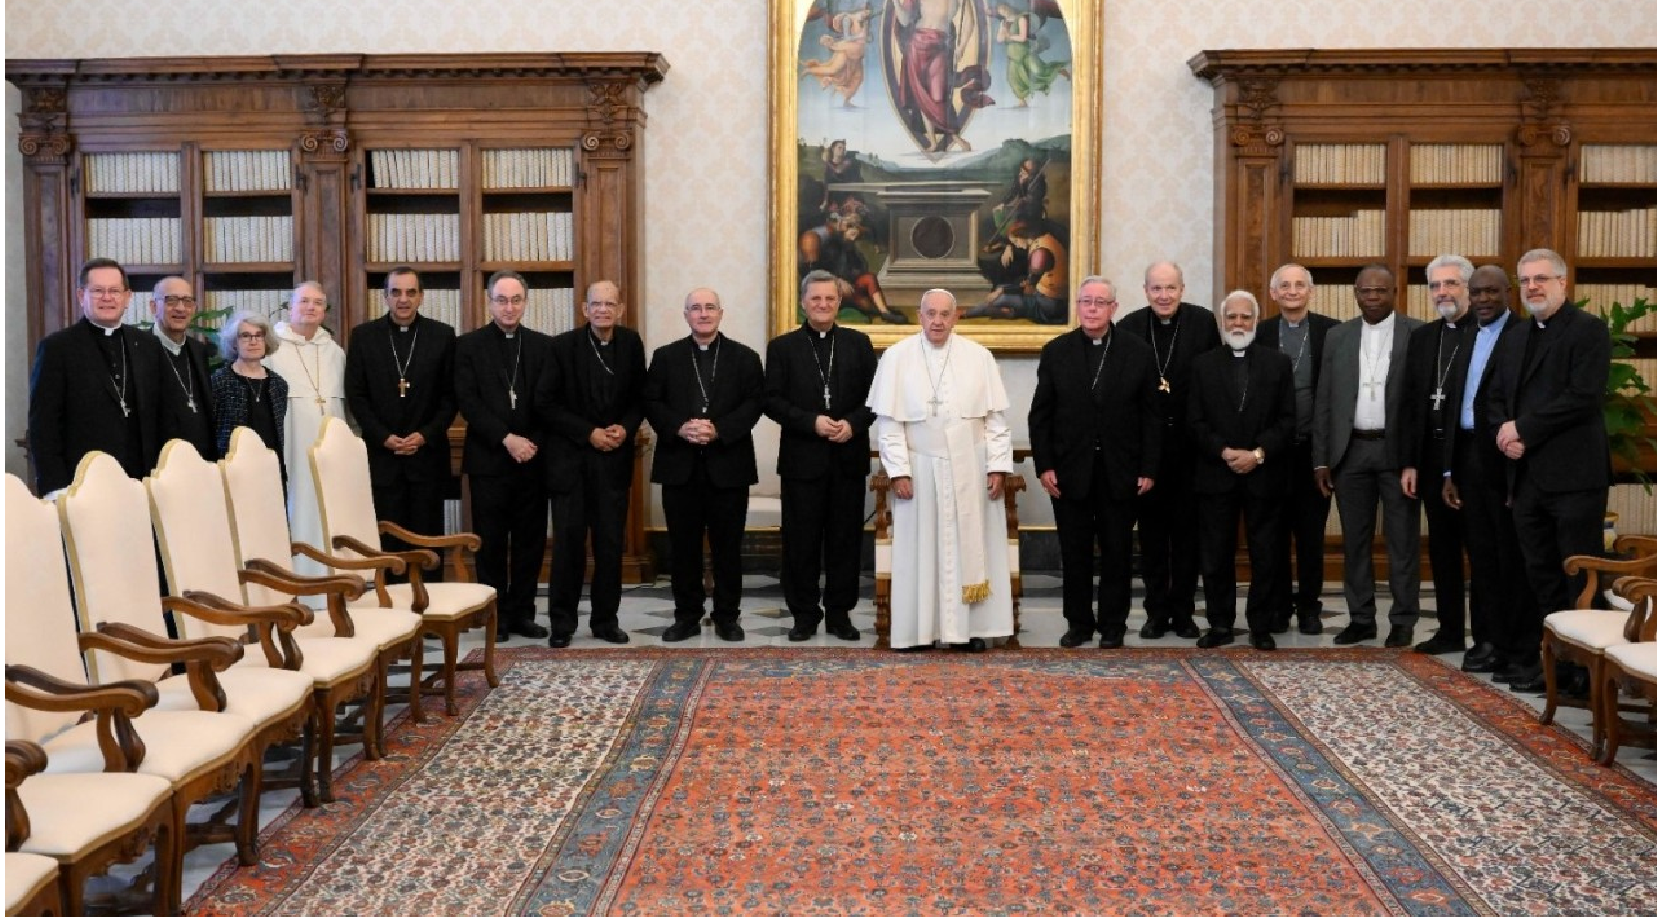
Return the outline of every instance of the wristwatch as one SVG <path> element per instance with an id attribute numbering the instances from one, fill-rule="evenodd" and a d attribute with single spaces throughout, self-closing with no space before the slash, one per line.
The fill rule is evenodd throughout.
<path id="1" fill-rule="evenodd" d="M 1257 447 L 1253 450 L 1253 454 L 1257 460 L 1257 464 L 1263 465 L 1265 461 L 1265 453 L 1262 447 Z"/>

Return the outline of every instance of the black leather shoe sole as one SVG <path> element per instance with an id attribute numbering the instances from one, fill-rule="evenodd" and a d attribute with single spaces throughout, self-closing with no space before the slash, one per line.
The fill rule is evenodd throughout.
<path id="1" fill-rule="evenodd" d="M 1193 640 L 1199 639 L 1204 632 L 1192 621 L 1182 621 L 1174 624 L 1173 629 L 1174 634 L 1182 639 Z"/>
<path id="2" fill-rule="evenodd" d="M 1277 645 L 1272 635 L 1268 633 L 1251 633 L 1249 642 L 1254 649 L 1264 651 L 1276 651 Z"/>
<path id="3" fill-rule="evenodd" d="M 1074 648 L 1090 642 L 1092 638 L 1092 633 L 1075 630 L 1069 630 L 1060 637 L 1059 646 L 1066 648 Z"/>
<path id="4" fill-rule="evenodd" d="M 675 624 L 668 627 L 662 634 L 660 638 L 663 642 L 681 642 L 700 635 L 701 629 L 700 624 L 696 622 L 691 622 L 687 624 Z"/>
<path id="5" fill-rule="evenodd" d="M 1413 644 L 1414 640 L 1413 630 L 1401 630 L 1394 628 L 1389 634 L 1384 643 L 1385 648 L 1408 648 Z"/>
<path id="6" fill-rule="evenodd" d="M 715 633 L 721 640 L 729 642 L 742 642 L 745 638 L 745 632 L 741 625 L 734 623 L 730 624 L 715 624 Z"/>
<path id="7" fill-rule="evenodd" d="M 596 628 L 591 633 L 597 639 L 614 644 L 624 644 L 630 642 L 630 636 L 618 627 Z"/>
<path id="8" fill-rule="evenodd" d="M 554 635 L 549 638 L 548 643 L 549 647 L 555 649 L 566 648 L 570 646 L 572 639 L 570 635 Z"/>
<path id="9" fill-rule="evenodd" d="M 1338 645 L 1350 645 L 1376 638 L 1377 634 L 1376 630 L 1372 628 L 1357 628 L 1349 626 L 1341 631 L 1333 638 L 1333 642 Z"/>
<path id="10" fill-rule="evenodd" d="M 1211 628 L 1201 634 L 1196 644 L 1198 648 L 1209 649 L 1232 644 L 1236 640 L 1231 628 Z"/>
<path id="11" fill-rule="evenodd" d="M 549 633 L 548 629 L 532 622 L 527 623 L 516 623 L 509 625 L 507 629 L 510 633 L 537 640 L 549 638 Z"/>
<path id="12" fill-rule="evenodd" d="M 1317 617 L 1313 617 L 1309 619 L 1302 619 L 1299 624 L 1298 629 L 1300 634 L 1311 636 L 1321 635 L 1324 631 L 1323 625 L 1321 619 Z"/>
<path id="13" fill-rule="evenodd" d="M 787 637 L 790 642 L 802 642 L 810 640 L 817 634 L 815 628 L 809 629 L 796 627 L 789 630 Z"/>
<path id="14" fill-rule="evenodd" d="M 1414 652 L 1430 655 L 1443 655 L 1462 651 L 1466 649 L 1465 641 L 1460 639 L 1442 639 L 1439 635 L 1433 637 L 1416 644 L 1413 648 Z"/>
<path id="15" fill-rule="evenodd" d="M 827 631 L 838 639 L 846 641 L 857 641 L 861 639 L 861 633 L 859 629 L 849 623 L 839 625 L 831 625 L 827 627 Z"/>
<path id="16" fill-rule="evenodd" d="M 1168 631 L 1167 624 L 1160 622 L 1148 622 L 1139 631 L 1140 639 L 1153 640 L 1162 638 Z"/>
<path id="17" fill-rule="evenodd" d="M 1100 639 L 1098 645 L 1102 649 L 1121 649 L 1124 645 L 1125 629 L 1112 629 L 1101 633 Z"/>

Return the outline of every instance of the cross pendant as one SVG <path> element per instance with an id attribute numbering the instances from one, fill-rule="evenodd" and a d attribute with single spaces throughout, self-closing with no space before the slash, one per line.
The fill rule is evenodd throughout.
<path id="1" fill-rule="evenodd" d="M 1442 409 L 1442 403 L 1446 397 L 1442 388 L 1437 388 L 1430 399 L 1433 404 L 1433 410 L 1437 411 Z"/>
<path id="2" fill-rule="evenodd" d="M 197 409 L 196 404 L 193 397 L 187 397 L 187 407 L 191 413 L 195 413 Z"/>
<path id="3" fill-rule="evenodd" d="M 930 406 L 930 414 L 933 416 L 937 416 L 939 408 L 942 406 L 943 402 L 935 395 L 928 403 Z"/>
<path id="4" fill-rule="evenodd" d="M 1165 377 L 1159 375 L 1160 384 L 1159 385 L 1159 391 L 1165 393 L 1171 393 L 1171 388 L 1169 383 Z"/>
<path id="5" fill-rule="evenodd" d="M 1377 388 L 1379 387 L 1378 383 L 1372 382 L 1368 382 L 1363 384 L 1369 391 L 1369 396 L 1371 400 L 1375 400 Z"/>
<path id="6" fill-rule="evenodd" d="M 399 398 L 406 398 L 407 392 L 410 386 L 406 378 L 401 378 L 398 380 Z"/>
<path id="7" fill-rule="evenodd" d="M 509 390 L 509 395 L 510 409 L 515 411 L 516 407 L 517 396 L 515 390 Z"/>
<path id="8" fill-rule="evenodd" d="M 319 395 L 314 399 L 319 409 L 325 408 L 326 404 L 326 400 L 321 396 Z"/>
<path id="9" fill-rule="evenodd" d="M 823 388 L 823 396 L 825 409 L 830 407 L 831 397 L 829 387 L 825 384 Z"/>

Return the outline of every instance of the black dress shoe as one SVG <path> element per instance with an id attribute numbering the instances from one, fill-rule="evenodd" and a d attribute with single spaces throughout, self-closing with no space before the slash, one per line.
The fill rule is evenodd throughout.
<path id="1" fill-rule="evenodd" d="M 557 634 L 549 637 L 548 642 L 549 647 L 556 649 L 566 648 L 570 646 L 572 641 L 571 635 L 567 634 Z"/>
<path id="2" fill-rule="evenodd" d="M 624 644 L 630 641 L 629 635 L 615 624 L 605 624 L 592 627 L 592 635 L 597 639 L 614 644 Z"/>
<path id="3" fill-rule="evenodd" d="M 826 631 L 839 639 L 846 641 L 858 641 L 861 637 L 861 631 L 849 622 L 827 625 Z"/>
<path id="4" fill-rule="evenodd" d="M 787 636 L 790 642 L 803 642 L 812 639 L 816 634 L 816 627 L 796 624 L 789 631 Z"/>
<path id="5" fill-rule="evenodd" d="M 1413 627 L 1395 627 L 1391 628 L 1384 644 L 1388 648 L 1400 648 L 1409 647 L 1414 642 L 1413 633 Z"/>
<path id="6" fill-rule="evenodd" d="M 1374 625 L 1350 624 L 1334 636 L 1333 642 L 1338 645 L 1349 645 L 1376 638 L 1377 631 Z"/>
<path id="7" fill-rule="evenodd" d="M 1271 633 L 1276 634 L 1287 634 L 1293 621 L 1293 613 L 1291 610 L 1273 614 Z"/>
<path id="8" fill-rule="evenodd" d="M 1231 644 L 1236 640 L 1232 628 L 1209 627 L 1207 631 L 1201 634 L 1196 644 L 1198 648 L 1209 649 Z"/>
<path id="9" fill-rule="evenodd" d="M 1486 642 L 1481 642 L 1475 644 L 1465 655 L 1460 669 L 1465 672 L 1474 673 L 1493 672 L 1497 666 L 1497 650 L 1493 644 Z"/>
<path id="10" fill-rule="evenodd" d="M 1098 646 L 1102 649 L 1118 649 L 1124 647 L 1125 633 L 1125 626 L 1106 627 L 1102 630 Z"/>
<path id="11" fill-rule="evenodd" d="M 1518 693 L 1540 694 L 1546 691 L 1546 679 L 1540 664 L 1518 672 L 1509 682 L 1509 690 Z"/>
<path id="12" fill-rule="evenodd" d="M 497 644 L 509 641 L 511 637 L 510 631 L 504 628 L 497 628 L 495 634 Z"/>
<path id="13" fill-rule="evenodd" d="M 1272 634 L 1261 632 L 1251 632 L 1250 637 L 1250 645 L 1255 649 L 1265 651 L 1273 651 L 1277 649 L 1277 645 Z"/>
<path id="14" fill-rule="evenodd" d="M 701 631 L 700 621 L 695 620 L 687 620 L 683 621 L 677 621 L 663 632 L 660 638 L 664 643 L 681 642 L 700 635 Z"/>
<path id="15" fill-rule="evenodd" d="M 1192 640 L 1198 639 L 1203 635 L 1203 631 L 1190 619 L 1186 619 L 1181 621 L 1176 621 L 1173 625 L 1173 631 L 1175 635 L 1183 639 Z"/>
<path id="16" fill-rule="evenodd" d="M 1442 655 L 1461 651 L 1466 649 L 1465 639 L 1457 637 L 1447 637 L 1441 632 L 1428 639 L 1416 644 L 1413 648 L 1415 652 L 1430 655 Z"/>
<path id="17" fill-rule="evenodd" d="M 719 639 L 729 642 L 742 642 L 745 638 L 745 631 L 738 622 L 715 622 L 715 632 Z"/>
<path id="18" fill-rule="evenodd" d="M 507 628 L 511 633 L 538 640 L 547 638 L 549 634 L 548 629 L 531 621 L 515 621 L 509 624 Z"/>
<path id="19" fill-rule="evenodd" d="M 972 637 L 964 646 L 965 650 L 972 653 L 982 653 L 987 651 L 988 647 L 987 641 L 983 638 L 979 637 Z"/>
<path id="20" fill-rule="evenodd" d="M 1072 648 L 1083 645 L 1093 639 L 1091 630 L 1068 629 L 1060 638 L 1059 645 L 1065 648 Z"/>
<path id="21" fill-rule="evenodd" d="M 1167 622 L 1156 620 L 1148 620 L 1139 631 L 1140 639 L 1151 640 L 1161 639 L 1167 633 L 1168 627 Z"/>
<path id="22" fill-rule="evenodd" d="M 1314 612 L 1300 616 L 1298 628 L 1300 634 L 1312 636 L 1321 635 L 1324 629 L 1320 613 Z"/>

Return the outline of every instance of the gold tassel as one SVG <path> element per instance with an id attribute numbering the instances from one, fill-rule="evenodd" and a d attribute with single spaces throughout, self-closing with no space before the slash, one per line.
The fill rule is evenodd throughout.
<path id="1" fill-rule="evenodd" d="M 972 604 L 984 601 L 989 598 L 991 593 L 988 581 L 984 581 L 973 585 L 966 585 L 962 587 L 962 602 L 966 604 Z"/>

